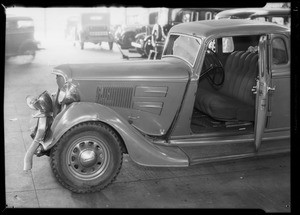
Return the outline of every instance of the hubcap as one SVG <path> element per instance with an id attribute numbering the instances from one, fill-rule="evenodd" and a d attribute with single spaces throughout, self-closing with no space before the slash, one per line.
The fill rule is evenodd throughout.
<path id="1" fill-rule="evenodd" d="M 86 167 L 88 167 L 93 166 L 96 160 L 96 155 L 94 151 L 89 149 L 88 149 L 84 151 L 79 155 L 81 156 L 79 156 L 81 164 Z"/>
<path id="2" fill-rule="evenodd" d="M 71 144 L 71 146 L 67 152 L 67 157 L 66 161 L 69 172 L 75 177 L 81 180 L 92 180 L 102 175 L 106 170 L 108 166 L 110 157 L 109 153 L 109 149 L 107 148 L 106 144 L 99 139 L 95 137 L 84 137 L 79 139 L 78 139 Z"/>

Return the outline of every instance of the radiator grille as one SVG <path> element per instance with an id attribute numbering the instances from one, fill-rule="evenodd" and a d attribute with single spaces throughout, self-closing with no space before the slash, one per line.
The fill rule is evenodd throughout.
<path id="1" fill-rule="evenodd" d="M 127 108 L 131 108 L 132 97 L 133 93 L 133 88 L 129 87 L 99 87 L 97 88 L 96 97 L 96 102 L 103 105 L 108 106 L 118 107 Z"/>

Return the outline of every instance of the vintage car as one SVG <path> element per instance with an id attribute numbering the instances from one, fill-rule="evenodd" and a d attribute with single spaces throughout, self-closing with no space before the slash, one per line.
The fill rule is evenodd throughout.
<path id="1" fill-rule="evenodd" d="M 271 22 L 283 25 L 290 27 L 291 19 L 291 10 L 288 8 L 269 8 L 263 7 L 265 8 L 240 8 L 225 10 L 219 13 L 215 16 L 215 19 L 247 19 L 264 21 Z"/>
<path id="2" fill-rule="evenodd" d="M 5 57 L 7 58 L 20 55 L 27 55 L 32 57 L 32 60 L 35 56 L 36 52 L 38 49 L 39 42 L 35 40 L 34 35 L 34 22 L 32 18 L 31 17 L 10 15 L 8 14 L 6 18 L 6 27 L 5 50 Z"/>
<path id="3" fill-rule="evenodd" d="M 135 41 L 131 43 L 133 47 L 135 47 L 137 52 L 143 57 L 153 59 L 160 59 L 161 57 L 163 47 L 164 45 L 165 39 L 163 36 L 162 40 L 158 41 L 153 40 L 152 30 L 155 23 L 156 23 L 155 19 L 156 17 L 162 29 L 162 34 L 167 35 L 171 27 L 177 24 L 185 22 L 189 22 L 214 19 L 215 15 L 219 12 L 224 10 L 224 8 L 171 8 L 167 12 L 163 11 L 153 12 L 149 15 L 149 25 L 147 31 L 142 32 L 136 35 Z M 151 50 L 155 51 L 155 57 L 151 58 L 150 54 Z M 151 16 L 157 16 L 153 18 Z"/>
<path id="4" fill-rule="evenodd" d="M 135 36 L 142 31 L 143 26 L 137 25 L 126 25 L 124 26 L 119 26 L 119 27 L 115 33 L 115 35 L 114 35 L 116 43 L 119 44 L 121 49 L 128 49 L 132 48 L 131 42 L 135 41 Z"/>
<path id="5" fill-rule="evenodd" d="M 77 193 L 82 193 L 99 191 L 114 181 L 122 166 L 123 154 L 128 154 L 133 161 L 141 165 L 156 167 L 184 167 L 200 163 L 290 152 L 290 29 L 273 23 L 237 19 L 235 20 L 213 20 L 185 23 L 172 27 L 168 35 L 161 60 L 145 61 L 130 61 L 115 63 L 73 64 L 63 64 L 52 69 L 58 86 L 57 92 L 50 94 L 47 90 L 37 97 L 27 96 L 27 105 L 38 112 L 34 116 L 39 120 L 32 134 L 34 139 L 24 158 L 24 170 L 32 169 L 32 156 L 50 155 L 51 159 L 51 167 L 57 180 L 66 188 Z"/>
<path id="6" fill-rule="evenodd" d="M 108 42 L 109 46 L 109 49 L 112 50 L 113 48 L 114 37 L 112 33 L 110 31 L 110 14 L 108 13 L 82 13 L 79 17 L 79 21 L 75 31 L 75 42 L 79 42 L 81 49 L 84 49 L 84 45 L 87 41 L 88 42 L 101 45 L 102 42 Z"/>

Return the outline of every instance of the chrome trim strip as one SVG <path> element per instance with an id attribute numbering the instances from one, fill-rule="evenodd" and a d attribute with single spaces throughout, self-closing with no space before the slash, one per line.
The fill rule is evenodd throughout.
<path id="1" fill-rule="evenodd" d="M 63 77 L 65 81 L 65 84 L 67 82 L 68 78 L 65 74 L 65 72 L 64 74 L 61 70 L 55 69 L 53 69 L 51 73 L 57 75 L 59 75 Z"/>

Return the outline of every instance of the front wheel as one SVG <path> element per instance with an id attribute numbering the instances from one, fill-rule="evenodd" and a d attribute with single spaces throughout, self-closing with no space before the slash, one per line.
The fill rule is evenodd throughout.
<path id="1" fill-rule="evenodd" d="M 120 170 L 122 165 L 122 160 L 123 156 L 121 148 L 121 141 L 115 131 L 105 124 L 101 123 L 90 122 L 77 125 L 68 131 L 51 150 L 51 165 L 54 175 L 63 186 L 76 193 L 86 193 L 99 191 L 107 186 L 114 181 Z"/>

